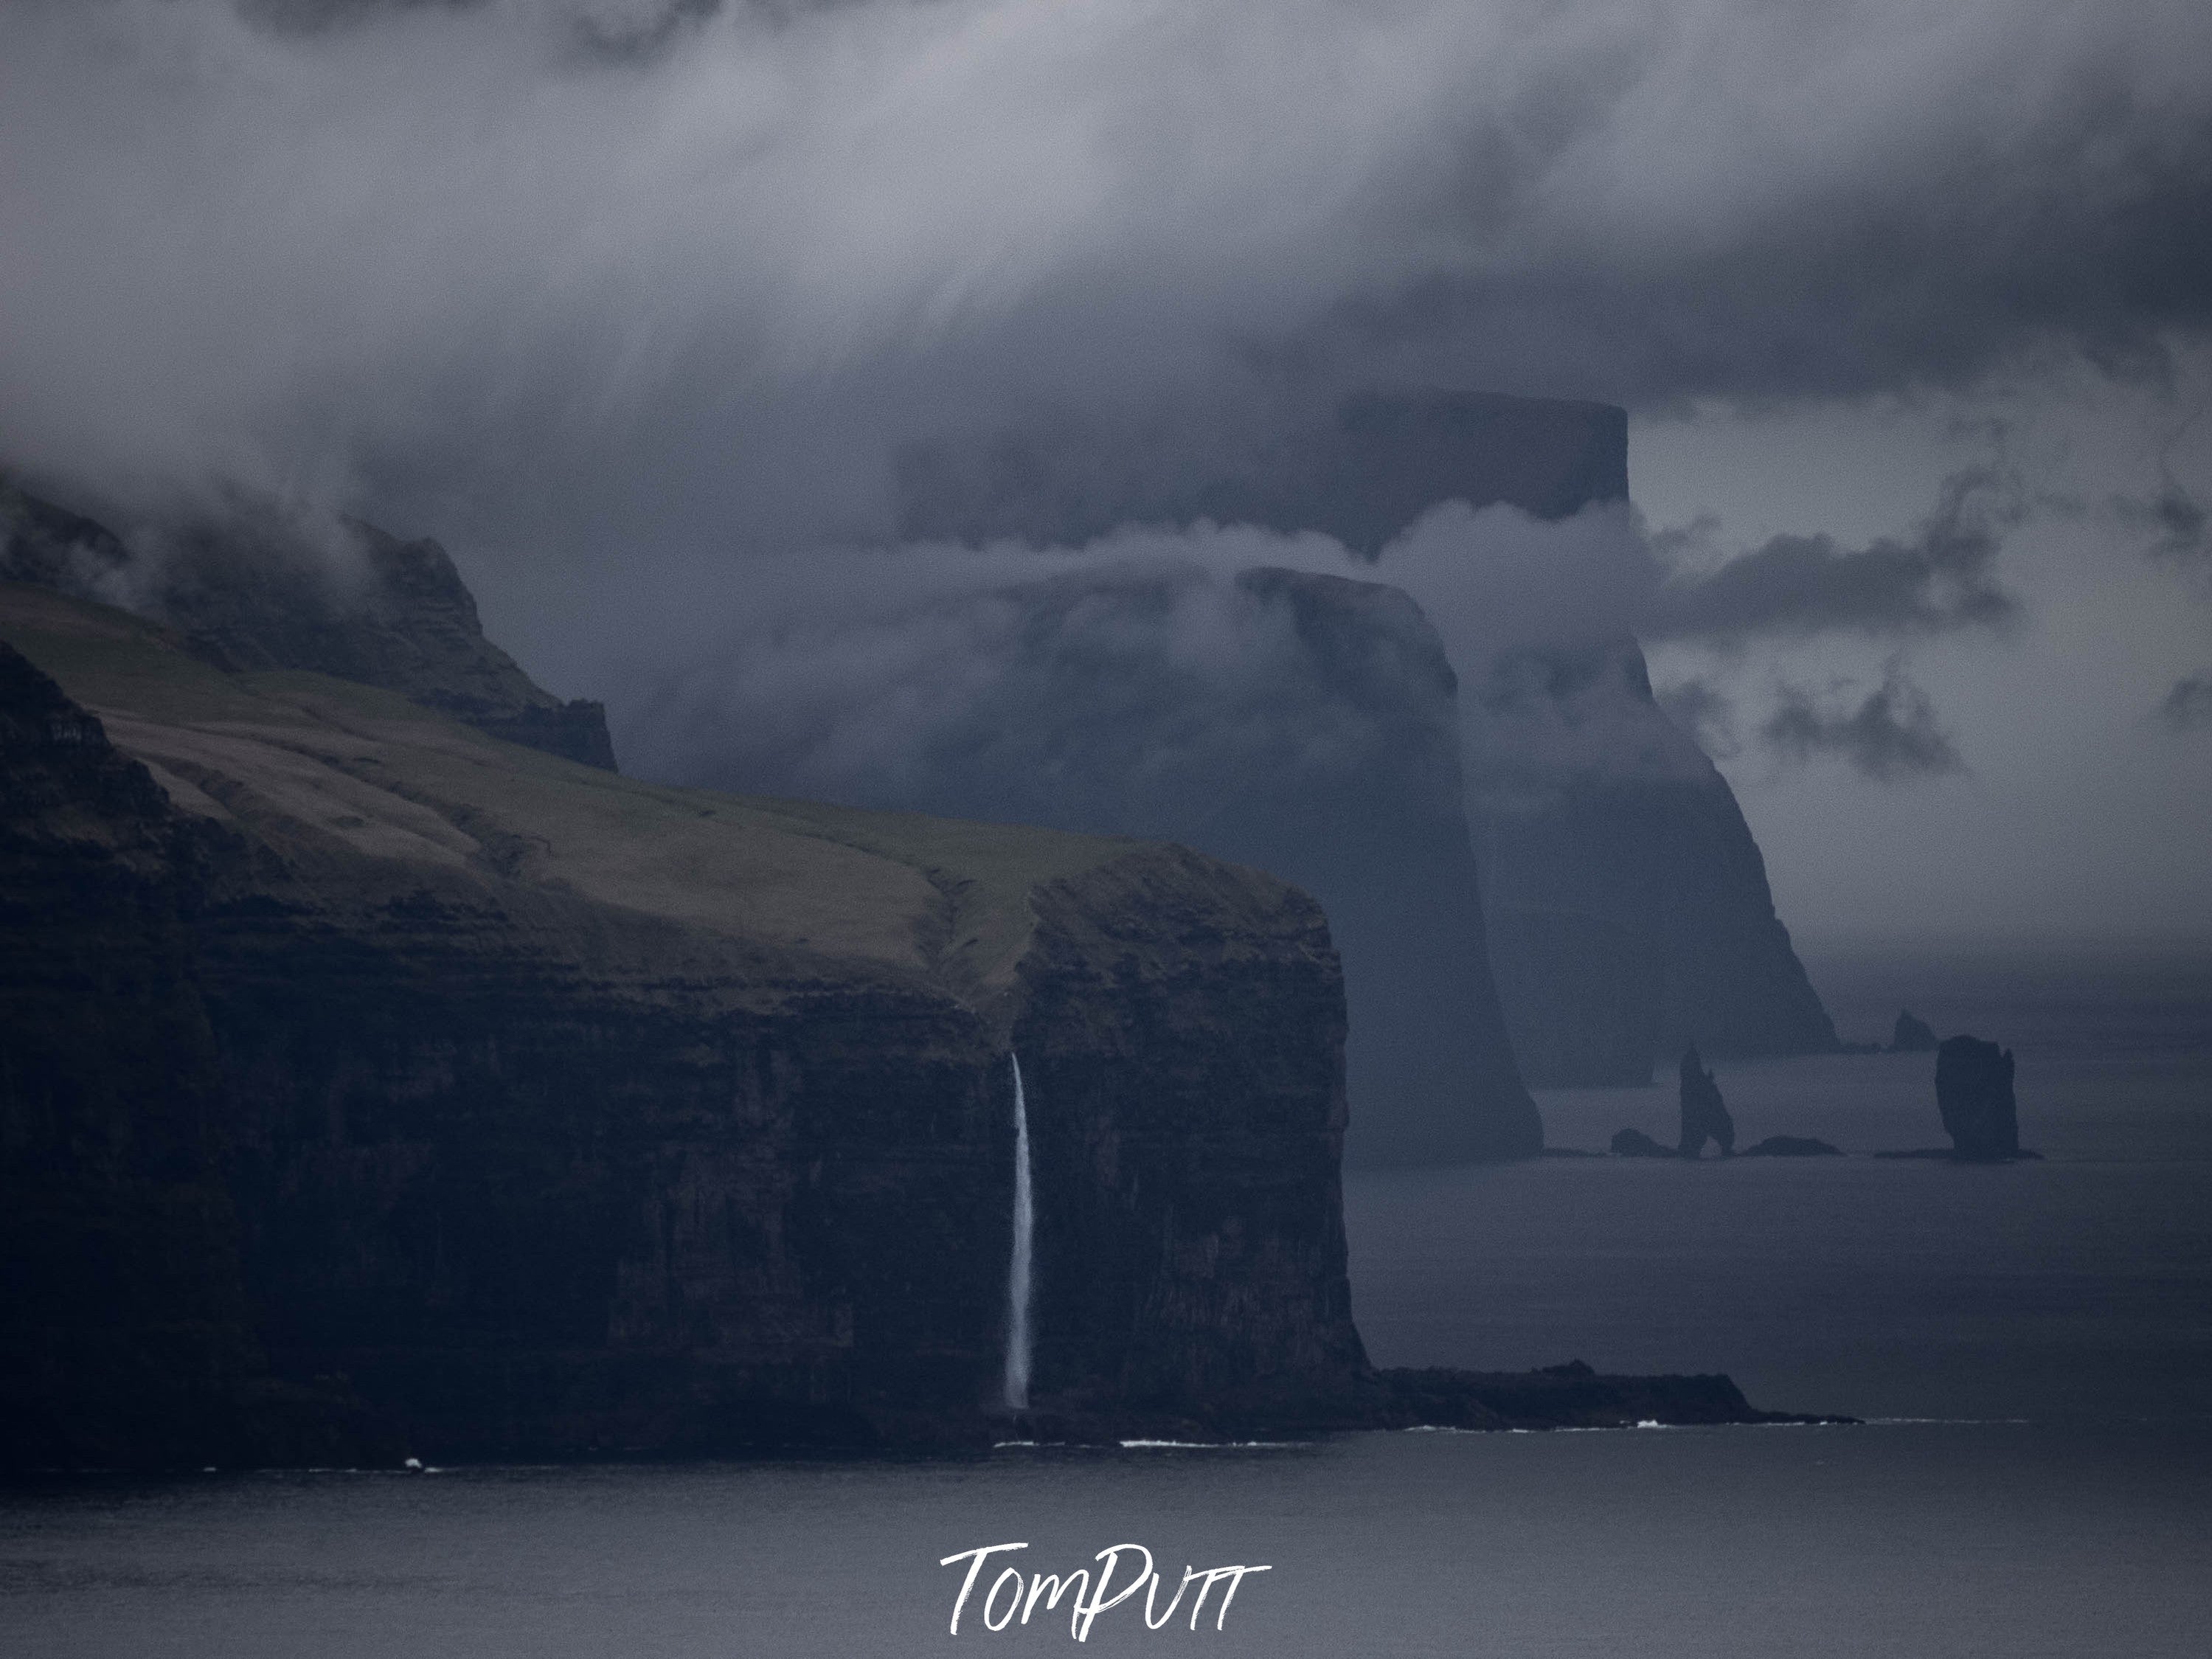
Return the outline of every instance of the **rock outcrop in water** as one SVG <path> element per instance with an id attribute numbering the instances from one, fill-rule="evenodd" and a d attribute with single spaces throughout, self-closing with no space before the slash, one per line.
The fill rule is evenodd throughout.
<path id="1" fill-rule="evenodd" d="M 2014 1054 L 1996 1044 L 1967 1035 L 1944 1039 L 1938 1050 L 1935 1085 L 1942 1125 L 1952 1139 L 1956 1155 L 1962 1159 L 1996 1161 L 2021 1156 L 2014 1086 Z"/>
<path id="2" fill-rule="evenodd" d="M 36 583 L 119 606 L 176 627 L 199 656 L 232 670 L 307 670 L 386 689 L 501 738 L 612 771 L 616 766 L 602 704 L 561 701 L 538 686 L 505 652 L 485 638 L 473 599 L 445 550 L 433 539 L 404 542 L 357 520 L 311 524 L 280 513 L 272 504 L 241 497 L 178 516 L 147 538 L 152 552 L 135 552 L 102 525 L 44 501 L 0 478 L 0 580 Z"/>
<path id="3" fill-rule="evenodd" d="M 1676 1158 L 1683 1156 L 1677 1149 L 1662 1145 L 1642 1131 L 1632 1127 L 1625 1127 L 1616 1133 L 1610 1143 L 1611 1154 L 1617 1157 Z"/>
<path id="4" fill-rule="evenodd" d="M 1712 1073 L 1704 1067 L 1694 1045 L 1683 1053 L 1680 1064 L 1680 1123 L 1679 1155 L 1686 1158 L 1698 1158 L 1708 1139 L 1717 1144 L 1723 1157 L 1734 1155 L 1735 1126 Z"/>
<path id="5" fill-rule="evenodd" d="M 1939 1040 L 1932 1028 L 1907 1011 L 1900 1011 L 1896 1020 L 1892 1038 L 1887 1051 L 1892 1053 L 1914 1053 L 1936 1052 L 1939 1047 Z"/>

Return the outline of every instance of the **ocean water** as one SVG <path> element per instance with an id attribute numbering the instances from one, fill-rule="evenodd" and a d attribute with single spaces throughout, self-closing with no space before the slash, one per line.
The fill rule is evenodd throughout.
<path id="1" fill-rule="evenodd" d="M 1226 1614 L 1146 1629 L 1138 1598 L 1098 1615 L 1089 1648 L 1304 1656 L 2198 1655 L 2212 1650 L 2212 972 L 2191 963 L 1880 963 L 1814 964 L 1847 1036 L 1884 1034 L 1900 1000 L 1937 1026 L 2004 1040 L 2019 1055 L 2023 1137 L 2046 1161 L 1990 1169 L 1863 1158 L 1675 1164 L 1564 1158 L 1493 1169 L 1358 1175 L 1346 1183 L 1357 1316 L 1378 1363 L 1522 1366 L 1578 1357 L 1608 1369 L 1728 1370 L 1761 1405 L 1858 1413 L 1864 1425 L 1498 1435 L 1413 1432 L 1244 1448 L 1006 1449 L 985 1459 L 225 1475 L 157 1482 L 62 1481 L 0 1493 L 0 1654 L 161 1656 L 866 1656 L 1070 1649 L 1067 1604 L 994 1634 L 980 1622 L 988 1571 L 951 1635 L 958 1551 L 1019 1540 L 1023 1567 L 1066 1574 L 1123 1541 L 1149 1546 L 1173 1587 L 1185 1566 L 1252 1565 Z M 1929 1057 L 1870 1055 L 1717 1066 L 1743 1144 L 1777 1132 L 1818 1135 L 1852 1152 L 1939 1144 Z M 1551 1091 L 1542 1100 L 1553 1145 L 1600 1146 L 1624 1124 L 1671 1133 L 1668 1091 Z"/>

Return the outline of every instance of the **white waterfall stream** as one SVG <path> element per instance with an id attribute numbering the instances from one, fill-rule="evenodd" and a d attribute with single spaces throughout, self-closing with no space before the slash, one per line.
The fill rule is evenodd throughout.
<path id="1" fill-rule="evenodd" d="M 1016 1137 L 1016 1177 L 1003 1401 L 1009 1409 L 1024 1410 L 1028 1407 L 1033 1343 L 1031 1326 L 1032 1254 L 1035 1222 L 1030 1149 L 1022 1076 L 1018 1055 L 1013 1055 L 1012 1063 Z"/>

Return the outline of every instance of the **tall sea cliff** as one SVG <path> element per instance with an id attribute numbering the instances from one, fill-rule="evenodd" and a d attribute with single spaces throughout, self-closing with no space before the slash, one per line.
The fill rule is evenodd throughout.
<path id="1" fill-rule="evenodd" d="M 1014 1168 L 1010 1051 L 1027 1066 L 1037 1192 L 1038 1408 L 1089 1412 L 1343 1401 L 1364 1369 L 1350 1311 L 1337 1177 L 1344 1117 L 1341 974 L 1318 907 L 1280 880 L 1167 846 L 657 787 L 493 737 L 387 691 L 314 673 L 225 670 L 163 627 L 33 586 L 3 585 L 0 999 L 12 1036 L 0 1087 L 9 1301 L 0 1327 L 6 1462 L 17 1467 L 347 1460 L 404 1444 L 427 1456 L 614 1454 L 988 1438 L 1000 1392 Z"/>

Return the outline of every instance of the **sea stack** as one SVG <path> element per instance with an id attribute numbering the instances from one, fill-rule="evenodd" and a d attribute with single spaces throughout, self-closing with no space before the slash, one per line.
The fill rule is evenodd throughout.
<path id="1" fill-rule="evenodd" d="M 1624 1127 L 1613 1137 L 1610 1146 L 1612 1155 L 1618 1157 L 1644 1158 L 1674 1158 L 1678 1154 L 1634 1127 Z"/>
<path id="2" fill-rule="evenodd" d="M 1919 1053 L 1936 1052 L 1939 1048 L 1939 1041 L 1933 1028 L 1908 1012 L 1901 1010 L 1896 1020 L 1888 1053 Z"/>
<path id="3" fill-rule="evenodd" d="M 1967 1035 L 1944 1039 L 1937 1051 L 1936 1088 L 1943 1127 L 1953 1140 L 1956 1157 L 1966 1159 L 1999 1160 L 2020 1156 L 2014 1083 L 2014 1062 L 2012 1053 L 1993 1043 Z"/>
<path id="4" fill-rule="evenodd" d="M 1688 1159 L 1699 1158 L 1708 1138 L 1717 1145 L 1723 1157 L 1734 1155 L 1735 1127 L 1712 1074 L 1704 1067 L 1694 1044 L 1685 1051 L 1680 1062 L 1680 1121 L 1679 1155 Z"/>

